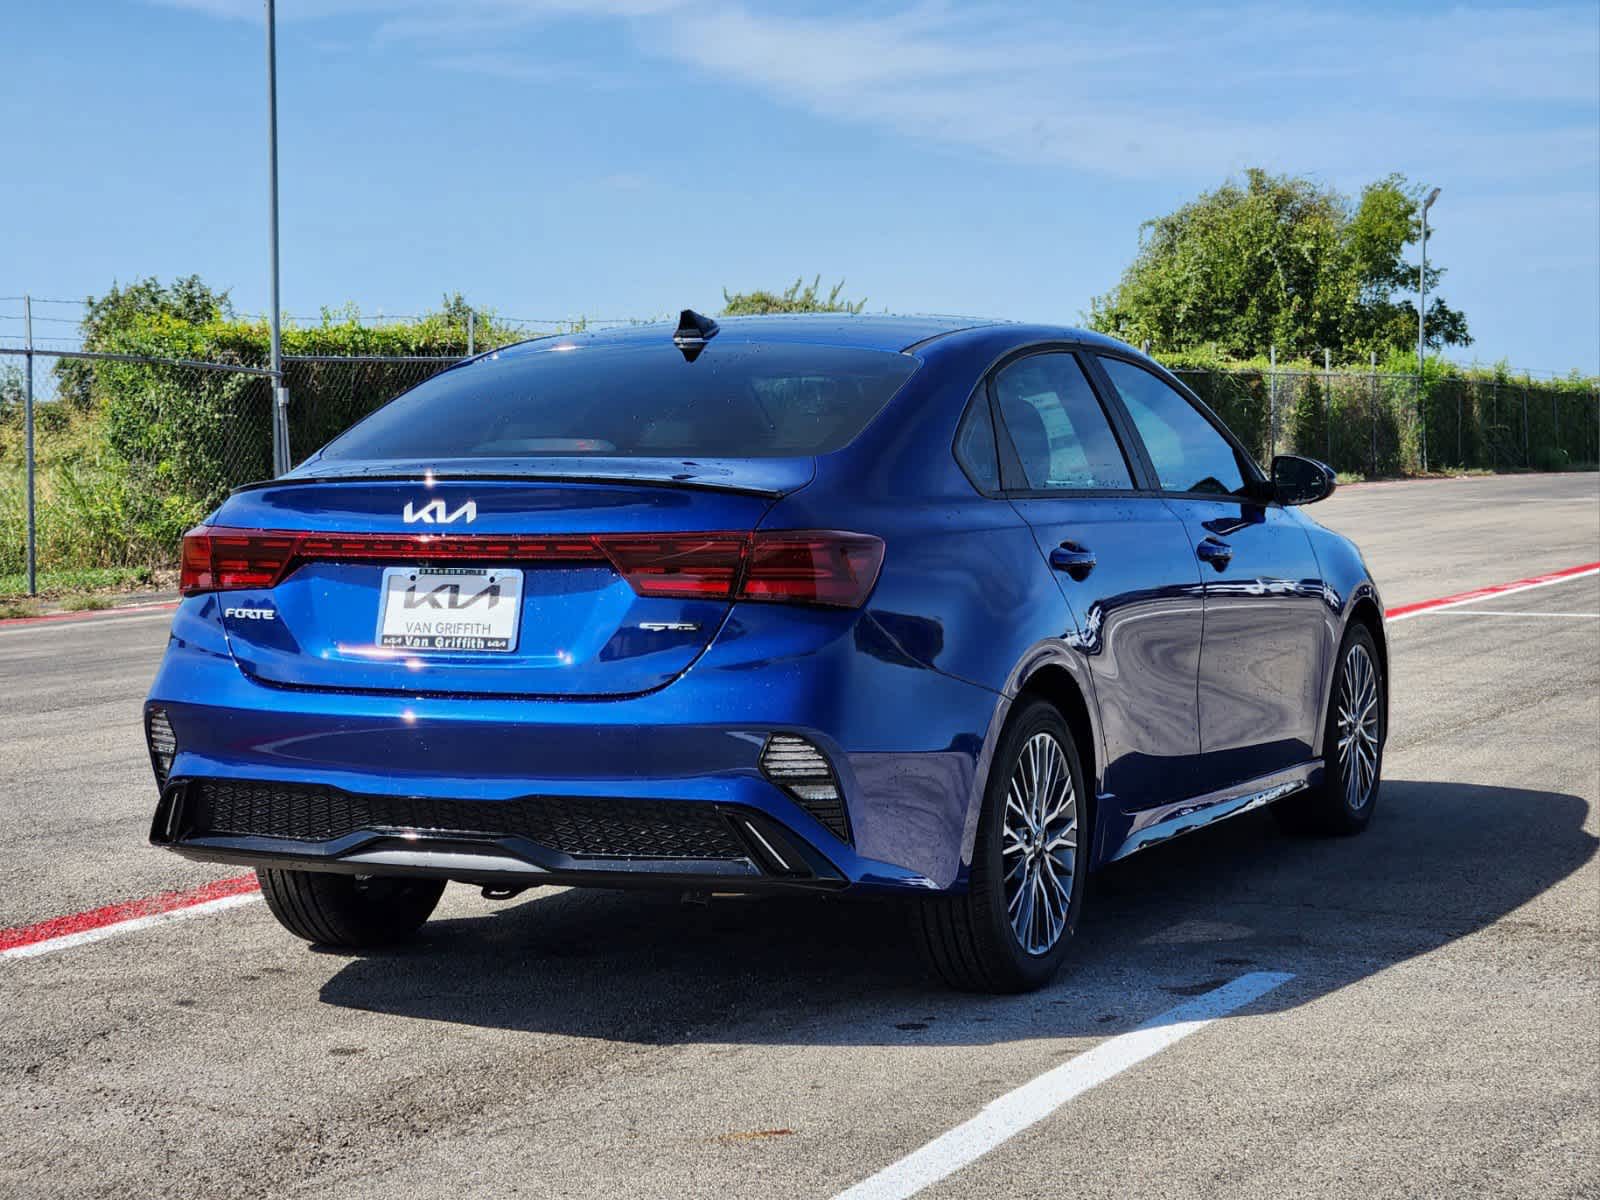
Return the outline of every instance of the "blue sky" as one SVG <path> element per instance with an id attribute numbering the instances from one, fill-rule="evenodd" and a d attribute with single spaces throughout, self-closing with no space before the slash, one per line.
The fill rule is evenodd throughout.
<path id="1" fill-rule="evenodd" d="M 1311 174 L 1346 191 L 1395 170 L 1442 188 L 1429 255 L 1449 270 L 1442 294 L 1467 311 L 1478 343 L 1461 355 L 1537 369 L 1600 371 L 1600 6 L 1361 3 L 1034 5 L 857 2 L 840 6 L 661 0 L 279 0 L 279 39 L 284 309 L 298 315 L 353 301 L 366 313 L 418 313 L 451 289 L 511 317 L 643 316 L 721 304 L 721 289 L 776 285 L 817 272 L 878 308 L 1074 322 L 1135 253 L 1139 224 L 1251 165 Z M 0 162 L 0 295 L 83 296 L 117 279 L 198 272 L 252 312 L 266 308 L 263 56 L 260 0 L 71 0 L 10 6 L 0 47 Z"/>

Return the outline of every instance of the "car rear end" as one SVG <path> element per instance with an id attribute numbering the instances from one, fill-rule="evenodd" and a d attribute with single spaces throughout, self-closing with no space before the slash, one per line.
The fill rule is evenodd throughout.
<path id="1" fill-rule="evenodd" d="M 715 347 L 697 361 L 657 336 L 545 343 L 464 365 L 398 399 L 285 478 L 238 491 L 183 542 L 183 599 L 144 717 L 160 793 L 151 840 L 195 859 L 360 875 L 422 875 L 506 887 L 545 882 L 758 888 L 927 885 L 916 869 L 859 855 L 851 810 L 860 802 L 850 745 L 883 725 L 860 678 L 880 666 L 858 650 L 857 626 L 881 567 L 885 544 L 869 530 L 785 528 L 782 501 L 811 482 L 817 457 L 848 443 L 910 378 L 917 362 L 901 353 L 747 341 Z"/>

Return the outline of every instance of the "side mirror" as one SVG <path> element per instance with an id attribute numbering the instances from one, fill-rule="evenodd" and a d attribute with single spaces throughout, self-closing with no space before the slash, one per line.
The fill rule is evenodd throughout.
<path id="1" fill-rule="evenodd" d="M 1324 499 L 1333 493 L 1337 484 L 1335 472 L 1327 465 L 1314 459 L 1293 455 L 1278 455 L 1272 461 L 1272 484 L 1275 501 L 1287 507 L 1310 504 Z"/>

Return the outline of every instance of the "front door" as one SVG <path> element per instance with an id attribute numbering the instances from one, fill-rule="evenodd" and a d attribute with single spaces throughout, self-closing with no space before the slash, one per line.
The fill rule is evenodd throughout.
<path id="1" fill-rule="evenodd" d="M 1210 418 L 1161 378 L 1130 361 L 1104 356 L 1099 360 L 1125 407 L 1170 508 L 1184 524 L 1204 581 L 1205 616 L 1198 689 L 1200 746 L 1204 761 L 1196 790 L 1210 791 L 1253 779 L 1310 760 L 1324 691 L 1327 629 L 1322 575 L 1301 518 L 1292 510 L 1264 501 L 1253 470 Z"/>

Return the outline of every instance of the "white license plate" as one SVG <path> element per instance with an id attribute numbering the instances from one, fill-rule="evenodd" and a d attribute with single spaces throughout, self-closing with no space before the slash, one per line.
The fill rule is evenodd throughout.
<path id="1" fill-rule="evenodd" d="M 519 569 L 488 569 L 393 567 L 383 571 L 377 639 L 380 646 L 418 651 L 453 652 L 513 652 L 517 646 L 523 575 Z"/>

